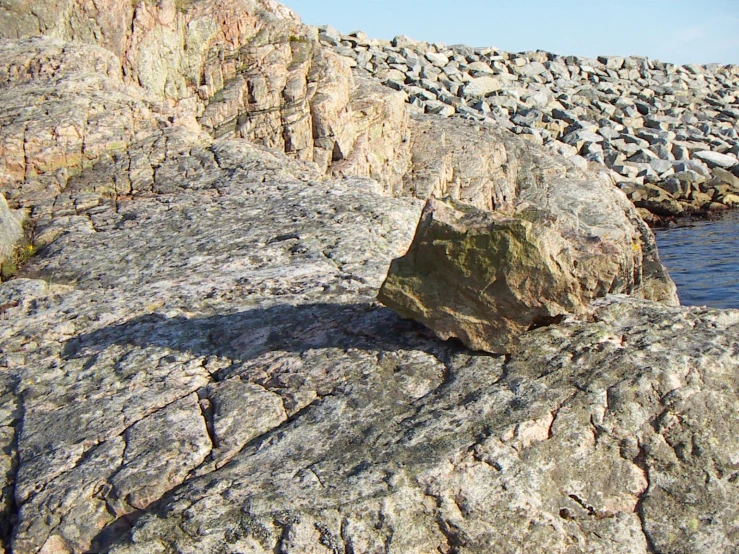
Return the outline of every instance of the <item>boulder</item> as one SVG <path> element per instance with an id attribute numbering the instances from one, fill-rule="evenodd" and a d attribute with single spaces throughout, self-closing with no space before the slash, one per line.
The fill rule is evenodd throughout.
<path id="1" fill-rule="evenodd" d="M 22 219 L 17 212 L 10 210 L 4 196 L 0 193 L 0 265 L 12 257 L 16 245 L 23 236 L 23 232 Z"/>
<path id="2" fill-rule="evenodd" d="M 638 189 L 638 196 L 633 196 L 632 199 L 637 207 L 644 208 L 659 216 L 678 217 L 684 213 L 684 208 L 668 191 L 668 186 L 663 187 L 653 184 L 646 183 Z"/>
<path id="3" fill-rule="evenodd" d="M 439 68 L 443 68 L 445 66 L 449 63 L 449 58 L 445 55 L 440 53 L 434 52 L 427 52 L 425 55 L 426 59 L 430 62 L 435 66 Z"/>
<path id="4" fill-rule="evenodd" d="M 481 61 L 477 61 L 472 63 L 467 66 L 467 71 L 488 74 L 494 74 L 495 70 L 486 63 Z"/>
<path id="5" fill-rule="evenodd" d="M 496 212 L 453 201 L 428 200 L 421 217 L 414 240 L 405 256 L 394 260 L 378 296 L 380 301 L 403 316 L 424 323 L 443 339 L 458 338 L 471 348 L 496 353 L 514 352 L 521 337 L 528 329 L 558 321 L 567 314 L 584 312 L 592 301 L 609 293 L 632 294 L 674 305 L 678 303 L 675 287 L 657 256 L 653 236 L 622 193 L 598 177 L 552 166 L 536 180 L 527 182 L 522 174 L 543 166 L 547 159 L 543 154 L 534 162 L 523 154 L 517 160 L 514 148 L 508 147 L 508 164 L 515 163 L 518 168 L 514 197 L 509 197 L 509 205 Z"/>
<path id="6" fill-rule="evenodd" d="M 693 152 L 692 156 L 708 164 L 710 168 L 719 167 L 725 169 L 730 169 L 738 164 L 739 164 L 739 161 L 736 156 L 728 154 L 722 154 L 717 152 L 707 151 L 700 151 L 696 152 Z"/>
<path id="7" fill-rule="evenodd" d="M 503 81 L 497 77 L 480 77 L 471 80 L 470 82 L 466 84 L 462 90 L 462 95 L 465 97 L 483 97 L 500 90 L 504 87 Z"/>

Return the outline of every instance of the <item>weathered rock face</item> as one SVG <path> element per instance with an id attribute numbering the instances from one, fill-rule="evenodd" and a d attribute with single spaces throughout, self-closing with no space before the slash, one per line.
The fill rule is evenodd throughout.
<path id="1" fill-rule="evenodd" d="M 0 53 L 0 98 L 2 105 L 0 112 L 0 189 L 12 204 L 32 208 L 34 219 L 53 212 L 56 199 L 66 187 L 69 179 L 104 156 L 125 152 L 132 145 L 157 132 L 167 119 L 176 115 L 157 98 L 139 87 L 123 84 L 119 63 L 113 54 L 99 47 L 68 43 L 46 38 L 35 38 L 18 41 L 4 41 Z"/>
<path id="2" fill-rule="evenodd" d="M 672 298 L 647 230 L 626 206 L 623 220 L 600 219 L 601 189 L 576 185 L 598 179 L 485 125 L 426 117 L 408 120 L 404 92 L 392 91 L 359 74 L 350 80 L 345 61 L 319 47 L 290 11 L 270 1 L 129 2 L 62 0 L 29 3 L 0 1 L 0 32 L 8 34 L 0 49 L 0 184 L 12 207 L 29 208 L 38 252 L 15 279 L 0 284 L 0 551 L 16 554 L 106 552 L 460 552 L 723 553 L 736 545 L 736 431 L 737 313 L 675 308 L 629 298 L 595 308 L 589 318 L 526 334 L 520 353 L 504 358 L 469 351 L 378 305 L 374 299 L 392 260 L 407 250 L 423 204 L 420 199 L 444 194 L 479 207 L 521 213 L 544 204 L 564 228 L 602 229 L 642 244 L 641 261 L 632 253 L 635 279 L 640 265 L 643 296 Z M 523 64 L 521 74 L 540 76 L 541 66 Z M 446 152 L 430 139 L 434 126 L 441 132 Z M 423 58 L 441 64 L 444 55 Z M 347 178 L 324 180 L 332 172 Z"/>
<path id="3" fill-rule="evenodd" d="M 382 355 L 379 368 L 367 372 L 365 352 L 357 351 L 341 385 L 277 431 L 246 447 L 232 464 L 186 485 L 145 515 L 112 552 L 127 553 L 197 549 L 206 551 L 303 552 L 557 552 L 722 552 L 736 544 L 732 497 L 737 493 L 731 452 L 738 446 L 728 424 L 736 415 L 734 385 L 738 361 L 731 353 L 738 321 L 735 313 L 671 309 L 631 300 L 596 309 L 593 324 L 571 324 L 528 335 L 522 355 L 509 360 L 449 351 L 441 368 L 434 348 L 423 358 L 404 350 Z M 701 353 L 707 345 L 726 354 L 719 360 Z M 411 376 L 423 388 L 407 389 Z M 302 369 L 320 364 L 312 355 Z M 445 380 L 435 373 L 446 367 Z"/>
<path id="4" fill-rule="evenodd" d="M 436 116 L 415 115 L 411 121 L 411 170 L 404 177 L 402 193 L 409 194 L 421 199 L 449 197 L 485 210 L 508 209 L 513 206 L 518 190 L 517 186 L 519 163 L 517 153 L 526 150 L 528 145 L 509 134 L 502 133 L 490 125 L 482 125 L 469 121 L 444 119 Z M 546 172 L 546 167 L 541 167 L 541 172 Z M 529 165 L 528 171 L 535 170 Z"/>
<path id="5" fill-rule="evenodd" d="M 297 159 L 316 162 L 325 172 L 335 162 L 351 159 L 336 172 L 378 178 L 392 189 L 407 170 L 407 113 L 402 104 L 406 96 L 373 83 L 369 88 L 356 87 L 347 61 L 318 43 L 316 33 L 302 24 L 292 11 L 270 0 L 212 0 L 205 2 L 93 2 L 89 0 L 62 0 L 37 6 L 15 4 L 0 6 L 0 16 L 8 25 L 0 25 L 0 37 L 13 38 L 45 35 L 66 41 L 74 41 L 78 59 L 70 69 L 69 56 L 52 49 L 66 43 L 54 42 L 51 50 L 29 53 L 27 43 L 7 42 L 8 66 L 24 72 L 39 65 L 41 77 L 73 70 L 85 86 L 106 76 L 120 82 L 113 87 L 116 93 L 126 85 L 135 85 L 139 96 L 158 101 L 159 127 L 173 123 L 194 128 L 198 123 L 214 136 L 239 136 L 252 142 L 284 151 Z M 66 144 L 59 146 L 61 139 L 31 132 L 28 143 L 52 154 L 69 149 L 76 150 L 85 121 L 70 121 L 72 136 L 61 134 Z M 128 114 L 110 110 L 110 119 L 139 125 L 147 114 Z M 82 89 L 78 104 L 90 103 L 90 95 L 100 98 L 110 94 L 110 85 L 94 93 Z M 87 48 L 82 43 L 105 49 L 93 52 L 90 61 L 78 55 Z M 82 105 L 67 118 L 83 119 L 88 112 Z M 120 147 L 124 138 L 119 129 L 110 142 Z M 14 142 L 27 140 L 14 135 L 10 150 L 18 151 Z M 36 102 L 42 110 L 49 100 L 38 98 Z M 41 165 L 40 169 L 54 170 L 54 165 Z M 21 172 L 20 161 L 12 167 Z"/>
<path id="6" fill-rule="evenodd" d="M 0 422 L 3 503 L 15 553 L 46 551 L 174 552 L 178 550 L 284 552 L 490 552 L 630 552 L 722 552 L 735 541 L 733 465 L 738 316 L 733 312 L 676 308 L 626 298 L 596 309 L 589 322 L 575 321 L 526 334 L 519 353 L 507 359 L 476 353 L 431 337 L 422 327 L 372 303 L 390 262 L 410 244 L 421 202 L 379 196 L 370 181 L 312 182 L 312 167 L 234 140 L 185 148 L 172 136 L 169 150 L 131 153 L 160 160 L 155 195 L 99 205 L 67 220 L 62 234 L 26 266 L 24 277 L 0 285 L 2 418 Z M 99 163 L 78 177 L 104 181 L 111 168 Z"/>
<path id="7" fill-rule="evenodd" d="M 409 240 L 418 211 L 418 201 L 389 199 L 369 192 L 376 184 L 359 180 L 325 183 L 310 181 L 319 174 L 311 164 L 298 163 L 237 140 L 188 146 L 169 135 L 150 149 L 130 152 L 159 162 L 152 193 L 115 203 L 105 198 L 78 215 L 61 216 L 39 231 L 52 242 L 25 268 L 25 278 L 0 285 L 3 378 L 2 449 L 4 505 L 17 521 L 13 528 L 13 552 L 23 553 L 49 550 L 88 551 L 93 540 L 104 543 L 135 519 L 136 512 L 196 475 L 207 474 L 239 455 L 242 448 L 329 392 L 342 378 L 325 364 L 310 379 L 298 369 L 307 344 L 314 342 L 316 356 L 366 344 L 369 319 L 383 330 L 386 324 L 407 327 L 388 312 L 370 306 L 389 262 Z M 257 371 L 284 338 L 285 370 L 256 380 L 236 370 L 245 363 Z M 83 172 L 77 179 L 103 183 L 114 170 L 102 162 Z M 136 343 L 159 328 L 159 346 L 118 342 L 124 335 Z M 192 341 L 193 352 L 179 352 L 163 345 Z M 31 382 L 37 367 L 46 375 L 39 389 Z M 95 361 L 85 369 L 78 363 L 89 349 Z M 184 333 L 178 324 L 191 320 L 197 327 Z M 333 320 L 333 331 L 313 324 Z M 36 366 L 45 357 L 51 365 Z M 301 382 L 297 389 L 284 387 Z"/>

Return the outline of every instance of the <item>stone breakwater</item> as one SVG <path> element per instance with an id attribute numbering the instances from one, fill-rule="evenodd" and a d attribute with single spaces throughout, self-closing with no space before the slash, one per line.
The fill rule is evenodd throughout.
<path id="1" fill-rule="evenodd" d="M 593 163 L 607 166 L 613 181 L 622 189 L 649 220 L 657 216 L 673 216 L 739 207 L 739 139 L 737 124 L 739 116 L 739 66 L 705 65 L 681 66 L 640 57 L 601 56 L 596 59 L 558 55 L 542 51 L 511 53 L 497 49 L 426 43 L 400 36 L 390 41 L 374 40 L 359 31 L 345 36 L 330 27 L 320 27 L 320 40 L 348 59 L 355 70 L 371 74 L 393 89 L 405 92 L 416 111 L 447 116 L 457 115 L 478 121 L 490 121 L 539 144 L 543 144 L 584 168 Z"/>

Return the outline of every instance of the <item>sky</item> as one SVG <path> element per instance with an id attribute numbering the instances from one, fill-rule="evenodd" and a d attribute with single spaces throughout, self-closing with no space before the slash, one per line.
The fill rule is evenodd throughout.
<path id="1" fill-rule="evenodd" d="M 299 14 L 305 23 L 316 25 L 329 24 L 345 34 L 360 29 L 372 38 L 387 39 L 402 34 L 418 40 L 475 46 L 493 46 L 512 52 L 540 49 L 559 54 L 592 57 L 599 55 L 640 55 L 678 64 L 699 63 L 739 64 L 739 0 L 279 0 Z"/>

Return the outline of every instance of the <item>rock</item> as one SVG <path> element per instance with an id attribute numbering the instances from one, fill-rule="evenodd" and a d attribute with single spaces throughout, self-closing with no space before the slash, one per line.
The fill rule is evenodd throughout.
<path id="1" fill-rule="evenodd" d="M 722 183 L 725 183 L 731 186 L 734 190 L 739 192 L 739 177 L 736 176 L 729 171 L 717 167 L 713 169 L 713 177 Z"/>
<path id="2" fill-rule="evenodd" d="M 708 151 L 701 151 L 697 152 L 693 152 L 692 156 L 706 163 L 711 167 L 719 167 L 725 169 L 730 169 L 738 164 L 739 164 L 739 160 L 735 156 L 731 155 Z"/>
<path id="3" fill-rule="evenodd" d="M 633 163 L 650 164 L 650 166 L 652 162 L 660 162 L 658 155 L 654 153 L 651 149 L 647 148 L 640 148 L 637 153 L 628 158 L 628 162 Z"/>
<path id="4" fill-rule="evenodd" d="M 155 176 L 154 190 L 170 191 L 92 208 L 84 219 L 95 222 L 95 229 L 70 227 L 24 267 L 24 278 L 0 284 L 0 315 L 3 319 L 0 430 L 17 497 L 22 504 L 14 529 L 13 551 L 22 553 L 62 547 L 74 552 L 103 550 L 90 545 L 124 531 L 127 517 L 198 474 L 211 472 L 239 453 L 242 447 L 273 429 L 330 390 L 325 385 L 343 380 L 338 374 L 326 377 L 322 355 L 337 350 L 322 341 L 323 332 L 311 327 L 314 319 L 335 321 L 339 328 L 367 329 L 352 298 L 362 288 L 368 309 L 390 262 L 410 240 L 419 209 L 416 199 L 393 200 L 380 195 L 382 185 L 357 179 L 319 183 L 317 168 L 233 139 L 184 149 L 131 152 L 138 160 L 145 155 L 161 164 Z M 271 343 L 281 335 L 289 357 L 270 361 L 273 369 L 258 376 L 262 362 L 273 356 Z M 70 188 L 86 181 L 105 182 L 108 167 L 101 162 L 84 171 Z M 315 339 L 315 373 L 299 370 L 302 346 Z M 406 375 L 410 394 L 424 394 L 426 377 Z M 20 398 L 13 382 L 23 383 L 25 413 L 15 407 Z M 257 364 L 235 374 L 232 358 Z M 259 302 L 233 303 L 234 293 Z M 303 295 L 307 303 L 303 309 L 289 302 Z M 86 401 L 68 402 L 71 391 Z M 35 380 L 36 368 L 46 376 L 43 382 Z M 296 331 L 291 325 L 302 320 L 306 327 Z M 430 377 L 442 372 L 432 363 Z M 221 344 L 209 346 L 208 335 Z"/>
<path id="5" fill-rule="evenodd" d="M 468 205 L 428 200 L 413 242 L 406 256 L 394 261 L 378 296 L 379 300 L 403 316 L 417 320 L 431 328 L 442 339 L 456 337 L 473 349 L 497 353 L 514 351 L 523 333 L 533 327 L 550 323 L 569 313 L 583 313 L 591 301 L 610 292 L 643 295 L 672 304 L 677 302 L 673 285 L 658 261 L 645 262 L 653 250 L 651 236 L 631 223 L 637 219 L 629 204 L 605 182 L 595 186 L 584 181 L 558 179 L 555 168 L 545 181 L 546 193 L 531 183 L 514 202 L 514 209 L 492 212 L 475 209 Z M 579 217 L 573 218 L 573 206 L 585 203 L 592 194 L 600 196 Z"/>
<path id="6" fill-rule="evenodd" d="M 571 56 L 564 58 L 545 52 L 529 52 L 513 55 L 494 49 L 477 49 L 401 41 L 394 47 L 386 46 L 386 53 L 377 49 L 371 60 L 390 58 L 402 50 L 402 62 L 392 69 L 404 73 L 405 80 L 395 72 L 389 81 L 385 66 L 368 69 L 392 87 L 401 91 L 403 81 L 425 80 L 424 86 L 434 97 L 419 101 L 416 95 L 408 99 L 418 109 L 452 116 L 452 110 L 439 104 L 426 108 L 426 100 L 438 101 L 454 107 L 457 115 L 480 120 L 498 108 L 493 118 L 506 128 L 537 143 L 547 143 L 576 131 L 595 131 L 611 144 L 604 149 L 597 141 L 568 138 L 580 154 L 571 160 L 586 170 L 591 162 L 622 172 L 625 159 L 634 164 L 649 164 L 653 161 L 692 161 L 703 164 L 706 176 L 711 170 L 697 158 L 690 160 L 692 153 L 709 150 L 722 154 L 736 154 L 736 135 L 732 127 L 739 113 L 733 106 L 734 96 L 711 92 L 725 85 L 727 75 L 717 66 L 700 71 L 635 57 L 601 56 L 596 60 Z M 655 183 L 686 167 L 673 169 L 661 163 L 663 169 L 653 171 L 643 168 L 628 178 Z M 543 118 L 533 121 L 524 117 L 529 107 L 541 110 Z M 370 59 L 364 44 L 356 44 L 352 56 Z M 450 101 L 453 97 L 463 98 L 464 104 Z M 569 128 L 556 122 L 569 123 Z"/>
<path id="7" fill-rule="evenodd" d="M 624 65 L 625 61 L 624 58 L 616 56 L 599 56 L 598 61 L 606 66 L 608 69 L 617 70 L 621 69 Z"/>
<path id="8" fill-rule="evenodd" d="M 467 70 L 471 72 L 475 72 L 485 74 L 493 74 L 496 72 L 486 63 L 481 61 L 477 61 L 472 63 L 467 66 Z"/>
<path id="9" fill-rule="evenodd" d="M 427 52 L 425 55 L 426 59 L 428 60 L 438 68 L 442 68 L 446 66 L 449 62 L 448 57 L 443 54 L 434 52 Z"/>
<path id="10" fill-rule="evenodd" d="M 668 193 L 666 189 L 659 186 L 645 183 L 639 190 L 639 197 L 632 198 L 637 207 L 644 208 L 659 216 L 678 217 L 684 213 L 684 208 L 672 195 Z"/>
<path id="11" fill-rule="evenodd" d="M 510 208 L 515 197 L 517 169 L 520 163 L 516 152 L 523 147 L 516 139 L 490 127 L 457 120 L 440 120 L 434 117 L 414 117 L 411 121 L 411 134 L 412 168 L 403 181 L 403 191 L 420 199 L 449 197 L 487 210 Z"/>
<path id="12" fill-rule="evenodd" d="M 23 236 L 22 216 L 9 208 L 4 196 L 0 193 L 0 264 L 2 264 L 11 258 L 18 243 Z"/>
<path id="13" fill-rule="evenodd" d="M 132 125 L 140 135 L 154 130 L 143 126 L 161 125 L 177 117 L 178 113 L 151 114 L 166 100 L 180 103 L 193 128 L 200 124 L 214 136 L 238 136 L 271 148 L 280 149 L 299 159 L 318 163 L 329 174 L 337 172 L 331 165 L 336 152 L 340 161 L 348 158 L 356 145 L 354 168 L 365 160 L 359 173 L 377 175 L 372 161 L 365 159 L 366 126 L 357 112 L 375 104 L 369 111 L 383 111 L 388 103 L 386 91 L 372 86 L 356 95 L 348 61 L 318 43 L 320 32 L 303 25 L 295 13 L 271 0 L 234 0 L 227 2 L 186 2 L 177 7 L 173 0 L 158 3 L 140 2 L 125 6 L 106 0 L 101 4 L 65 0 L 57 8 L 72 17 L 69 22 L 26 7 L 13 8 L 15 20 L 30 22 L 20 30 L 14 24 L 3 28 L 4 36 L 50 34 L 94 45 L 90 48 L 76 43 L 69 54 L 58 44 L 43 45 L 43 53 L 30 53 L 27 41 L 5 51 L 5 67 L 23 66 L 24 58 L 50 56 L 61 64 L 56 77 L 75 70 L 80 83 L 64 84 L 70 95 L 82 93 L 76 101 L 85 105 L 92 94 L 94 101 L 119 102 L 114 108 L 97 114 L 97 104 L 65 112 L 63 133 L 50 148 L 29 141 L 30 155 L 37 149 L 45 157 L 38 162 L 39 170 L 46 172 L 80 159 L 78 144 L 82 142 L 76 130 L 84 127 L 86 122 L 78 121 L 90 113 L 89 127 L 101 127 L 99 132 L 112 134 L 108 141 L 91 141 L 100 149 L 125 149 L 134 131 L 122 123 L 133 119 Z M 104 79 L 103 93 L 83 90 Z M 400 144 L 371 145 L 381 151 L 395 150 Z M 125 93 L 137 103 L 135 110 L 123 102 Z M 31 84 L 38 89 L 38 82 L 49 78 L 42 71 Z M 85 152 L 82 159 L 95 159 L 97 152 Z M 400 176 L 395 175 L 386 184 L 391 188 Z M 196 97 L 189 83 L 199 83 Z M 60 126 L 56 116 L 46 126 Z M 375 140 L 382 141 L 392 133 L 382 133 Z M 90 49 L 86 57 L 74 50 Z M 234 53 L 231 57 L 223 55 L 224 49 Z M 12 126 L 5 132 L 17 134 Z M 324 36 L 334 31 L 323 28 Z M 354 36 L 356 45 L 364 39 Z M 19 171 L 13 159 L 12 171 Z M 258 73 L 248 70 L 259 66 Z"/>
<path id="14" fill-rule="evenodd" d="M 425 199 L 444 194 L 485 210 L 484 217 L 535 218 L 539 233 L 554 219 L 572 245 L 590 232 L 586 247 L 617 245 L 609 264 L 635 263 L 623 283 L 604 283 L 603 290 L 632 287 L 648 298 L 676 301 L 648 230 L 605 173 L 589 173 L 590 163 L 557 140 L 566 127 L 552 110 L 570 113 L 574 130 L 613 127 L 640 148 L 650 144 L 618 124 L 641 125 L 635 99 L 650 104 L 649 116 L 681 117 L 673 146 L 735 154 L 736 68 L 708 65 L 695 72 L 634 57 L 618 72 L 594 61 L 536 52 L 512 55 L 497 49 L 435 46 L 400 37 L 390 43 L 303 25 L 292 11 L 271 0 L 136 1 L 44 0 L 0 3 L 0 195 L 0 232 L 6 237 L 6 213 L 28 215 L 34 245 L 42 248 L 0 292 L 0 552 L 345 552 L 541 551 L 568 553 L 727 552 L 734 546 L 735 462 L 735 382 L 737 319 L 734 313 L 610 297 L 555 326 L 522 334 L 519 353 L 504 358 L 471 351 L 395 314 L 374 301 L 392 260 L 407 251 Z M 704 163 L 689 159 L 679 171 L 700 171 L 708 196 L 684 178 L 692 202 L 714 209 L 732 198 Z M 479 62 L 492 67 L 506 96 L 451 99 L 478 75 L 468 68 Z M 430 100 L 479 120 L 407 115 Z M 536 63 L 548 70 L 529 78 L 512 73 Z M 428 51 L 449 59 L 437 73 L 426 60 Z M 398 78 L 395 92 L 373 78 L 384 72 Z M 620 165 L 604 147 L 603 162 Z M 672 140 L 653 129 L 649 140 Z"/>
<path id="15" fill-rule="evenodd" d="M 6 68 L 0 79 L 0 98 L 4 107 L 0 119 L 0 190 L 13 204 L 25 207 L 39 203 L 40 197 L 58 194 L 66 185 L 68 177 L 103 156 L 120 152 L 149 135 L 159 133 L 164 121 L 170 118 L 181 123 L 176 111 L 159 106 L 161 100 L 143 90 L 123 83 L 120 64 L 113 54 L 101 48 L 82 44 L 70 44 L 47 38 L 34 38 L 20 41 L 5 41 L 0 53 L 0 66 Z"/>
<path id="16" fill-rule="evenodd" d="M 692 206 L 696 209 L 701 210 L 706 210 L 708 206 L 712 201 L 712 195 L 696 190 L 694 190 L 689 193 L 688 197 Z"/>
<path id="17" fill-rule="evenodd" d="M 604 138 L 600 135 L 589 130 L 575 130 L 562 137 L 562 142 L 576 147 L 578 151 L 588 144 L 599 143 L 603 142 Z"/>
<path id="18" fill-rule="evenodd" d="M 670 177 L 661 182 L 657 183 L 657 186 L 676 198 L 681 198 L 686 197 L 690 187 L 685 185 L 686 183 L 674 177 Z"/>
<path id="19" fill-rule="evenodd" d="M 393 38 L 391 42 L 392 46 L 396 48 L 412 48 L 418 45 L 418 41 L 416 41 L 404 35 L 400 35 Z"/>
<path id="20" fill-rule="evenodd" d="M 445 117 L 449 117 L 455 114 L 456 112 L 455 108 L 443 102 L 433 100 L 429 100 L 426 104 L 426 113 L 440 115 Z"/>
<path id="21" fill-rule="evenodd" d="M 673 170 L 673 165 L 670 161 L 659 159 L 654 159 L 649 162 L 649 164 L 658 174 L 662 175 L 671 170 Z"/>
<path id="22" fill-rule="evenodd" d="M 705 347 L 732 353 L 737 325 L 736 313 L 702 309 L 684 310 L 619 297 L 594 308 L 591 323 L 574 322 L 528 334 L 521 354 L 508 360 L 461 352 L 450 353 L 450 378 L 408 409 L 398 404 L 404 393 L 393 389 L 399 377 L 383 384 L 369 373 L 362 389 L 351 385 L 310 407 L 302 417 L 244 452 L 244 459 L 186 485 L 165 499 L 160 510 L 144 514 L 131 532 L 111 549 L 114 554 L 150 553 L 164 539 L 178 549 L 212 551 L 227 541 L 234 548 L 266 553 L 281 545 L 286 552 L 305 552 L 344 548 L 368 552 L 381 548 L 390 532 L 401 551 L 418 553 L 448 550 L 451 542 L 471 551 L 526 549 L 563 554 L 586 543 L 593 552 L 644 554 L 652 550 L 686 553 L 692 551 L 718 552 L 731 544 L 736 525 L 719 516 L 731 505 L 736 485 L 729 480 L 736 438 L 731 429 L 738 412 L 731 387 L 736 359 L 706 360 Z M 411 371 L 408 358 L 383 357 L 402 374 Z M 711 458 L 716 482 L 706 491 L 704 461 Z M 676 455 L 696 443 L 701 446 L 689 460 Z M 509 507 L 521 502 L 530 507 L 523 518 Z M 688 364 L 704 378 L 695 380 L 682 364 Z M 697 514 L 712 514 L 712 522 L 697 520 Z M 635 357 L 633 344 L 649 345 Z M 333 488 L 320 485 L 331 474 Z M 489 529 L 507 530 L 491 537 Z M 218 488 L 227 481 L 228 495 Z M 690 493 L 693 504 L 681 502 Z M 361 393 L 362 402 L 351 402 Z"/>
<path id="23" fill-rule="evenodd" d="M 688 160 L 674 165 L 674 168 L 678 174 L 679 173 L 690 171 L 696 173 L 705 177 L 711 177 L 711 171 L 706 164 L 698 160 Z"/>
<path id="24" fill-rule="evenodd" d="M 709 212 L 721 212 L 727 210 L 730 206 L 724 203 L 720 202 L 710 202 L 702 207 Z"/>
<path id="25" fill-rule="evenodd" d="M 462 97 L 483 97 L 502 89 L 504 85 L 501 79 L 497 77 L 480 77 L 471 80 L 470 82 L 466 84 L 462 90 Z"/>
<path id="26" fill-rule="evenodd" d="M 409 117 L 405 103 L 407 95 L 403 92 L 390 92 L 387 88 L 372 80 L 357 78 L 359 85 L 352 95 L 349 109 L 341 115 L 338 121 L 333 121 L 330 116 L 326 122 L 328 126 L 325 132 L 329 137 L 333 134 L 333 148 L 331 152 L 329 171 L 334 176 L 368 177 L 379 181 L 387 191 L 397 190 L 410 167 L 411 156 L 408 133 Z"/>
<path id="27" fill-rule="evenodd" d="M 546 67 L 542 63 L 538 62 L 532 62 L 522 67 L 517 70 L 519 74 L 530 78 L 546 73 L 547 71 Z"/>

